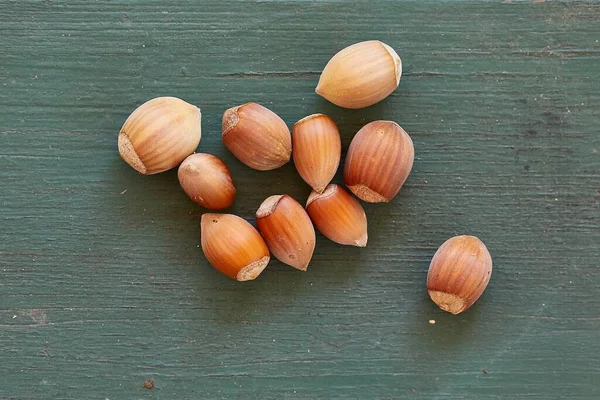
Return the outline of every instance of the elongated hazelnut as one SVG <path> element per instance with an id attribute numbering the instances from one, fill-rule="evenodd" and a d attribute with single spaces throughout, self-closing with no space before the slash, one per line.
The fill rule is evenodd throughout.
<path id="1" fill-rule="evenodd" d="M 334 55 L 325 67 L 320 78 L 315 92 L 331 102 L 341 107 L 353 109 L 368 107 L 382 100 L 388 96 L 398 87 L 402 71 L 402 62 L 397 53 L 389 46 L 379 41 L 374 40 L 357 43 L 345 48 Z"/>
<path id="2" fill-rule="evenodd" d="M 288 195 L 274 195 L 267 198 L 261 205 L 256 213 L 257 226 L 272 254 L 281 261 L 299 270 L 306 271 L 313 254 L 315 246 L 315 233 L 312 222 L 304 209 L 298 202 Z"/>
<path id="3" fill-rule="evenodd" d="M 189 155 L 195 151 L 201 139 L 201 114 L 199 108 L 180 99 L 173 97 L 159 97 L 148 101 L 137 108 L 126 120 L 118 135 L 118 146 L 121 157 L 131 166 L 142 174 L 156 174 L 176 167 Z"/>
<path id="4" fill-rule="evenodd" d="M 243 163 L 256 170 L 271 170 L 281 166 L 290 160 L 292 148 L 290 132 L 286 124 L 277 114 L 265 107 L 256 103 L 248 103 L 226 110 L 223 116 L 222 125 L 222 139 L 226 147 Z"/>
<path id="5" fill-rule="evenodd" d="M 482 294 L 489 283 L 492 270 L 492 259 L 490 254 L 483 242 L 475 236 L 455 236 L 448 240 L 438 249 L 433 258 L 430 265 L 427 278 L 427 288 L 430 298 L 443 310 L 456 315 L 470 308 Z"/>
<path id="6" fill-rule="evenodd" d="M 293 157 L 295 165 L 300 175 L 306 183 L 310 185 L 316 192 L 321 193 L 333 178 L 338 168 L 341 155 L 341 141 L 339 131 L 336 124 L 329 116 L 322 114 L 313 114 L 298 121 L 293 128 L 292 141 Z"/>
<path id="7" fill-rule="evenodd" d="M 201 246 L 206 257 L 213 267 L 228 277 L 241 281 L 253 280 L 264 270 L 270 259 L 270 253 L 263 239 L 256 229 L 247 221 L 237 216 L 230 214 L 203 214 L 201 220 Z"/>
<path id="8" fill-rule="evenodd" d="M 408 134 L 397 124 L 391 121 L 374 121 L 361 128 L 351 142 L 346 158 L 344 168 L 344 183 L 355 195 L 364 201 L 373 203 L 388 202 L 397 194 L 409 175 L 412 168 L 414 157 L 414 150 L 412 141 Z"/>
<path id="9" fill-rule="evenodd" d="M 209 209 L 218 210 L 230 207 L 234 201 L 236 192 L 230 172 L 228 168 L 224 162 L 214 155 L 203 153 L 197 153 L 189 156 L 180 164 L 178 171 L 178 178 L 181 186 L 185 192 L 193 201 L 202 206 Z"/>
<path id="10" fill-rule="evenodd" d="M 339 186 L 335 184 L 329 184 L 325 190 L 320 194 L 314 191 L 310 195 L 307 201 L 306 208 L 308 214 L 316 227 L 324 236 L 337 243 L 344 245 L 351 245 L 359 247 L 365 247 L 368 239 L 366 215 L 363 208 L 359 202 Z"/>

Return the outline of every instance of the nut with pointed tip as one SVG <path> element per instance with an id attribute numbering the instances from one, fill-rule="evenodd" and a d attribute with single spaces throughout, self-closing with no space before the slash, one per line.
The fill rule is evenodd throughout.
<path id="1" fill-rule="evenodd" d="M 360 247 L 365 247 L 368 239 L 367 228 L 367 219 L 364 210 L 359 201 L 339 186 L 335 184 L 331 184 L 320 194 L 314 191 L 311 193 L 307 201 L 306 208 L 308 214 L 316 227 L 324 236 L 337 243 L 344 245 L 350 245 Z"/>
<path id="2" fill-rule="evenodd" d="M 213 267 L 226 276 L 239 281 L 253 280 L 264 270 L 270 259 L 270 253 L 263 239 L 256 229 L 247 221 L 237 216 L 230 214 L 203 214 L 201 220 L 201 246 L 206 257 Z"/>
<path id="3" fill-rule="evenodd" d="M 292 141 L 293 157 L 296 168 L 303 180 L 313 188 L 316 192 L 321 193 L 334 177 L 339 165 L 341 154 L 341 141 L 339 131 L 336 124 L 329 116 L 322 114 L 313 114 L 298 121 L 293 128 Z"/>
<path id="4" fill-rule="evenodd" d="M 118 135 L 118 146 L 121 157 L 131 166 L 139 172 L 146 175 L 159 173 L 176 167 L 189 155 L 195 151 L 201 139 L 201 114 L 199 108 L 178 98 L 172 97 L 159 97 L 148 101 L 140 106 L 127 118 Z"/>
<path id="5" fill-rule="evenodd" d="M 377 40 L 356 43 L 343 49 L 333 56 L 325 67 L 321 75 L 315 92 L 331 102 L 341 107 L 353 109 L 368 107 L 382 100 L 388 96 L 398 87 L 402 71 L 402 63 L 400 58 L 393 48 Z"/>
<path id="6" fill-rule="evenodd" d="M 257 226 L 272 254 L 282 262 L 302 271 L 306 271 L 313 254 L 315 246 L 315 233 L 312 222 L 304 209 L 298 202 L 288 195 L 274 195 L 267 198 L 261 205 L 256 213 Z"/>
<path id="7" fill-rule="evenodd" d="M 275 169 L 287 163 L 290 159 L 292 148 L 290 132 L 286 124 L 277 114 L 265 107 L 256 103 L 247 103 L 229 109 L 223 114 L 222 127 L 222 140 L 225 145 L 241 162 L 254 169 L 263 171 Z"/>
<path id="8" fill-rule="evenodd" d="M 189 156 L 180 164 L 178 171 L 178 178 L 181 186 L 190 199 L 196 203 L 206 208 L 214 210 L 220 210 L 230 207 L 233 203 L 235 198 L 236 192 L 230 172 L 225 163 L 217 157 L 213 155 L 205 153 L 197 153 Z"/>
<path id="9" fill-rule="evenodd" d="M 374 121 L 361 128 L 353 139 L 348 150 L 344 167 L 344 183 L 355 195 L 364 201 L 373 203 L 388 202 L 395 197 L 406 180 L 412 168 L 414 157 L 413 143 L 409 135 L 397 124 L 391 121 Z"/>
<path id="10" fill-rule="evenodd" d="M 470 308 L 482 294 L 489 283 L 492 270 L 492 258 L 486 247 L 481 240 L 474 236 L 467 236 L 463 235 L 454 237 L 448 240 L 438 249 L 433 258 L 430 265 L 427 278 L 427 288 L 430 298 L 443 310 L 456 315 Z"/>

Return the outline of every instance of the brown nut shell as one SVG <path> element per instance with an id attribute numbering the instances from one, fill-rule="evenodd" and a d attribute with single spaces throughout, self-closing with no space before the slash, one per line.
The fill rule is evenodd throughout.
<path id="1" fill-rule="evenodd" d="M 333 56 L 324 69 L 321 75 L 315 92 L 331 102 L 341 107 L 356 109 L 370 106 L 382 100 L 388 96 L 398 87 L 402 71 L 402 62 L 397 53 L 388 45 L 379 41 L 374 40 L 356 43 L 343 49 Z"/>
<path id="2" fill-rule="evenodd" d="M 265 107 L 256 103 L 247 103 L 227 110 L 223 114 L 222 127 L 222 140 L 226 147 L 243 163 L 256 170 L 270 170 L 280 167 L 290 160 L 292 149 L 291 137 L 289 129 L 285 123 L 277 114 Z"/>
<path id="3" fill-rule="evenodd" d="M 322 114 L 313 114 L 298 121 L 293 128 L 292 141 L 293 157 L 296 168 L 298 172 L 305 182 L 311 186 L 316 192 L 321 193 L 333 178 L 339 166 L 341 155 L 341 140 L 338 128 L 334 121 L 329 116 Z"/>
<path id="4" fill-rule="evenodd" d="M 427 290 L 432 300 L 443 310 L 455 314 L 459 314 L 472 306 L 483 293 L 489 282 L 492 270 L 492 258 L 486 247 L 481 240 L 474 236 L 463 236 L 454 237 L 448 240 L 438 249 L 433 258 L 430 265 L 427 278 Z"/>
<path id="5" fill-rule="evenodd" d="M 314 191 L 311 193 L 307 201 L 306 208 L 308 214 L 316 227 L 324 236 L 337 243 L 344 245 L 350 245 L 360 247 L 365 247 L 368 239 L 367 228 L 367 219 L 364 210 L 359 201 L 339 186 L 335 184 L 331 184 L 320 194 Z"/>
<path id="6" fill-rule="evenodd" d="M 180 164 L 178 171 L 178 178 L 181 186 L 187 195 L 196 203 L 206 208 L 214 210 L 220 210 L 230 207 L 233 203 L 235 198 L 236 192 L 230 172 L 225 163 L 217 157 L 213 155 L 205 153 L 197 153 L 189 156 Z"/>
<path id="7" fill-rule="evenodd" d="M 189 155 L 195 151 L 201 139 L 201 114 L 199 108 L 180 99 L 173 97 L 159 97 L 148 101 L 137 108 L 126 120 L 118 135 L 118 146 L 121 157 L 131 166 L 139 172 L 146 175 L 159 173 L 176 167 Z"/>
<path id="8" fill-rule="evenodd" d="M 282 262 L 302 271 L 306 271 L 315 249 L 315 232 L 311 220 L 303 207 L 298 202 L 288 195 L 275 195 L 267 198 L 256 212 L 256 218 L 257 226 L 272 254 Z"/>
<path id="9" fill-rule="evenodd" d="M 201 220 L 201 246 L 206 257 L 213 267 L 230 278 L 240 281 L 254 280 L 265 269 L 270 259 L 270 253 L 263 239 L 256 229 L 247 221 L 235 215 L 229 214 L 203 214 Z"/>
<path id="10" fill-rule="evenodd" d="M 399 125 L 392 121 L 375 121 L 366 125 L 357 132 L 349 147 L 344 166 L 344 183 L 355 195 L 364 201 L 373 203 L 388 202 L 396 196 L 409 175 L 414 161 L 414 150 L 413 143 L 410 137 Z"/>

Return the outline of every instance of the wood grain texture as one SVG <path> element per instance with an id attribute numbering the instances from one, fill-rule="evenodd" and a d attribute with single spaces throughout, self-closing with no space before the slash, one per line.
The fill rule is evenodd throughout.
<path id="1" fill-rule="evenodd" d="M 596 399 L 600 397 L 600 209 L 600 91 L 599 2 L 447 1 L 161 1 L 0 1 L 0 399 L 391 399 L 406 398 L 425 399 Z M 394 119 L 413 137 L 416 158 L 413 171 L 399 196 L 389 204 L 364 205 L 369 219 L 369 246 L 364 249 L 341 247 L 319 236 L 310 270 L 304 274 L 274 261 L 256 282 L 236 284 L 211 269 L 199 248 L 199 217 L 204 211 L 189 200 L 178 185 L 176 171 L 142 177 L 118 158 L 117 133 L 129 113 L 145 100 L 160 95 L 177 96 L 203 109 L 202 151 L 213 153 L 229 164 L 239 193 L 232 211 L 250 219 L 264 198 L 284 191 L 302 202 L 310 192 L 290 164 L 271 172 L 256 172 L 242 165 L 220 143 L 221 112 L 234 105 L 254 100 L 276 111 L 289 125 L 315 111 L 330 114 L 339 126 L 345 153 L 354 133 L 365 123 L 377 119 Z M 367 110 L 349 111 L 335 107 L 313 93 L 321 69 L 335 52 L 353 42 L 379 38 L 399 51 L 405 72 L 394 95 Z M 454 234 L 473 234 L 485 241 L 495 262 L 490 286 L 476 305 L 459 317 L 442 313 L 427 297 L 425 282 L 429 261 L 439 245 Z M 147 378 L 154 379 L 155 389 L 143 388 Z M 341 183 L 340 168 L 334 182 Z"/>

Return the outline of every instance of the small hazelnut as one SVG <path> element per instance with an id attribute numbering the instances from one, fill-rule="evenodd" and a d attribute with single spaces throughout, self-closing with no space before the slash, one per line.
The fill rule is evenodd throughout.
<path id="1" fill-rule="evenodd" d="M 197 153 L 189 156 L 180 164 L 178 171 L 178 178 L 181 186 L 187 195 L 196 203 L 208 209 L 217 210 L 228 208 L 233 204 L 235 198 L 236 192 L 230 172 L 225 163 L 217 157 L 213 155 L 204 153 Z"/>

